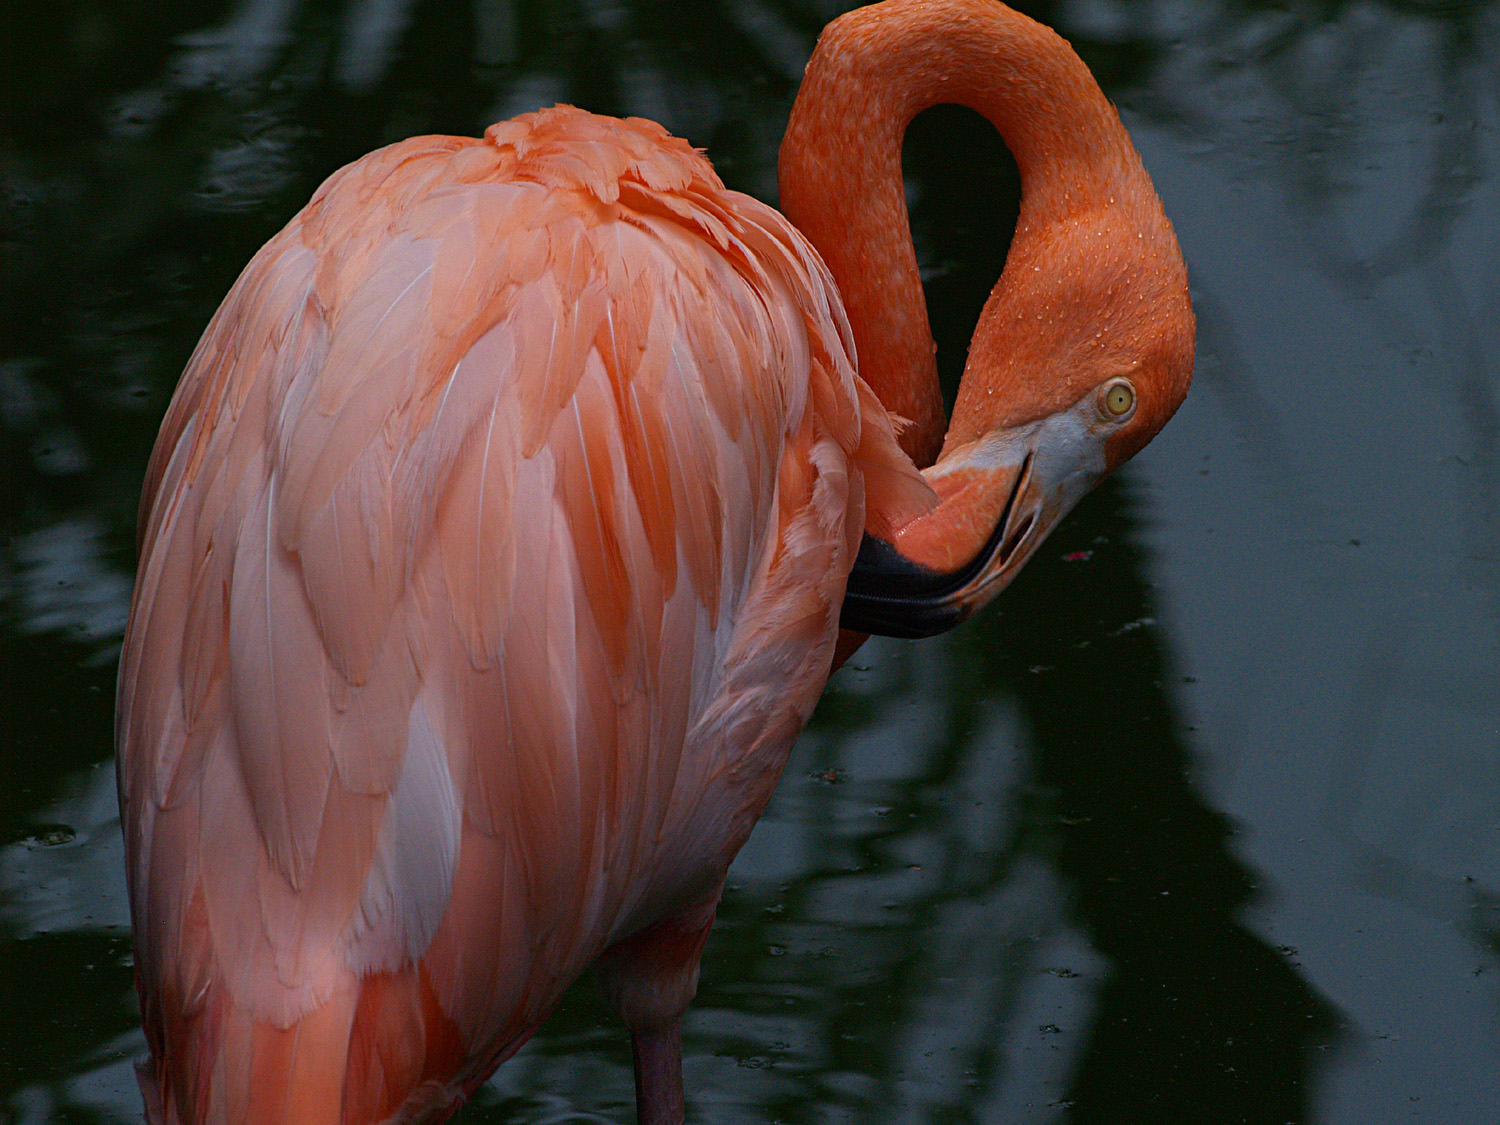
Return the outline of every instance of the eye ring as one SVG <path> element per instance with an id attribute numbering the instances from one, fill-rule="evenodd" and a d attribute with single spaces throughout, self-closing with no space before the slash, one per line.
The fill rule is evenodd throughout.
<path id="1" fill-rule="evenodd" d="M 1105 420 L 1118 423 L 1126 421 L 1134 412 L 1137 402 L 1137 394 L 1131 382 L 1123 377 L 1110 381 L 1100 388 L 1098 399 L 1100 412 Z"/>

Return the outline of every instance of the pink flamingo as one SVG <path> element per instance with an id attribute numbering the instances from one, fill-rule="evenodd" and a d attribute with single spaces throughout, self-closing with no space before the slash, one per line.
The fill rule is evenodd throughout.
<path id="1" fill-rule="evenodd" d="M 1061 38 L 991 0 L 889 0 L 830 24 L 813 56 L 781 153 L 786 215 L 724 188 L 704 158 L 654 124 L 556 108 L 492 126 L 483 139 L 420 136 L 339 170 L 248 266 L 203 334 L 163 424 L 143 492 L 140 572 L 123 656 L 119 700 L 120 785 L 145 1028 L 153 1057 L 141 1076 L 151 1121 L 320 1124 L 443 1120 L 541 1025 L 567 986 L 591 963 L 632 1035 L 641 1121 L 682 1121 L 679 1031 L 728 866 L 755 823 L 834 664 L 865 629 L 912 635 L 948 627 L 998 592 L 1079 496 L 1153 437 L 1184 397 L 1193 360 L 1193 321 L 1177 241 L 1117 115 Z M 951 424 L 945 426 L 900 178 L 900 138 L 914 114 L 939 101 L 972 105 L 998 126 L 1021 168 L 1024 200 L 1007 264 L 978 325 Z"/>

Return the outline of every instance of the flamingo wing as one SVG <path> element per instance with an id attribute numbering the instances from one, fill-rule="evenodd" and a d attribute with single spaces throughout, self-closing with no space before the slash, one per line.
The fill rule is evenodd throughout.
<path id="1" fill-rule="evenodd" d="M 722 186 L 699 155 L 649 123 L 609 121 L 564 108 L 494 126 L 483 141 L 428 136 L 386 148 L 337 173 L 248 266 L 201 339 L 163 426 L 142 498 L 142 559 L 120 680 L 120 776 L 145 1023 L 160 1070 L 143 1084 L 163 1119 L 369 1121 L 458 1097 L 526 1039 L 572 979 L 605 948 L 716 890 L 767 796 L 827 674 L 843 585 L 864 523 L 865 491 L 889 520 L 921 510 L 930 493 L 895 444 L 890 421 L 852 370 L 848 331 L 825 268 L 785 219 Z"/>

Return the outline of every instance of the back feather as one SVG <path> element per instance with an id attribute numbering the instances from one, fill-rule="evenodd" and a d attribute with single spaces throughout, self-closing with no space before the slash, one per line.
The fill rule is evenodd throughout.
<path id="1" fill-rule="evenodd" d="M 774 210 L 725 190 L 702 156 L 647 121 L 614 122 L 563 107 L 492 126 L 483 141 L 425 136 L 386 148 L 338 172 L 248 266 L 203 335 L 165 419 L 143 491 L 141 564 L 120 679 L 121 786 L 145 1025 L 157 1068 L 143 1079 L 155 1120 L 363 1122 L 450 1104 L 525 1040 L 573 978 L 606 947 L 713 888 L 748 831 L 826 677 L 842 588 L 867 515 L 877 531 L 924 510 L 932 495 L 895 443 L 890 420 L 854 372 L 850 336 L 830 276 L 804 240 Z"/>

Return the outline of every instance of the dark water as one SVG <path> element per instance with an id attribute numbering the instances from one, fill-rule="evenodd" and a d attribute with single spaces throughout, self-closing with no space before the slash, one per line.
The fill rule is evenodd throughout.
<path id="1" fill-rule="evenodd" d="M 705 1122 L 1491 1123 L 1500 1118 L 1500 5 L 1429 0 L 1151 3 L 1081 0 L 1023 5 L 1071 38 L 1121 108 L 1178 228 L 1194 280 L 1201 340 L 1195 391 L 1161 439 L 1072 517 L 994 609 L 944 640 L 871 645 L 836 679 L 732 878 L 685 1038 L 692 1119 Z M 558 100 L 653 117 L 706 148 L 730 184 L 772 198 L 775 147 L 815 30 L 842 5 L 791 0 L 680 3 L 247 0 L 237 3 L 58 0 L 6 8 L 3 354 L 0 364 L 6 533 L 0 555 L 8 762 L 0 789 L 0 981 L 4 981 L 0 1115 L 17 1122 L 121 1122 L 139 1119 L 129 1059 L 139 1052 L 111 764 L 112 685 L 132 569 L 133 505 L 156 424 L 195 338 L 243 263 L 334 167 L 413 132 L 476 132 L 493 120 Z M 906 150 L 916 231 L 946 368 L 961 363 L 968 324 L 1000 265 L 1016 187 L 999 143 L 967 112 L 938 110 L 919 120 Z M 628 1120 L 627 1044 L 587 981 L 462 1117 L 465 1122 Z"/>

